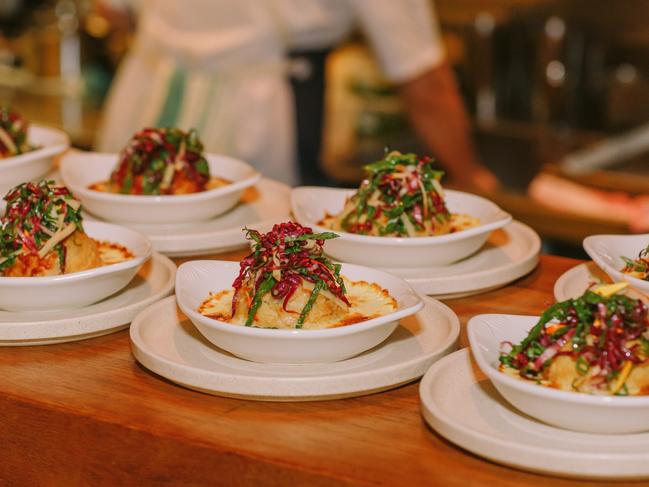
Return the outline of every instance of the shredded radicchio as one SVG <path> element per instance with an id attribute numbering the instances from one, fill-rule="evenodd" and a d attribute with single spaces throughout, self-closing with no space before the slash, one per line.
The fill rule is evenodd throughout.
<path id="1" fill-rule="evenodd" d="M 334 233 L 328 232 L 316 234 L 309 228 L 293 222 L 275 224 L 270 232 L 263 234 L 255 230 L 246 229 L 247 237 L 252 243 L 252 252 L 241 261 L 239 274 L 232 284 L 235 291 L 232 303 L 232 315 L 235 315 L 240 293 L 243 287 L 255 287 L 246 325 L 252 324 L 263 295 L 269 292 L 273 298 L 283 301 L 283 309 L 288 312 L 287 304 L 298 288 L 306 281 L 314 285 L 311 297 L 300 314 L 296 326 L 301 327 L 320 290 L 328 291 L 345 304 L 349 305 L 345 292 L 345 287 L 340 272 L 340 265 L 332 263 L 330 259 L 324 256 L 323 247 L 324 241 L 338 236 Z"/>

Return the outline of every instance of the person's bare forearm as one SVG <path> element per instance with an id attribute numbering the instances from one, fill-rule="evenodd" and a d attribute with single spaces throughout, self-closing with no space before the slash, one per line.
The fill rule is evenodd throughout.
<path id="1" fill-rule="evenodd" d="M 417 78 L 400 85 L 399 91 L 414 129 L 417 134 L 444 166 L 453 182 L 466 186 L 473 186 L 483 190 L 496 189 L 497 180 L 480 162 L 476 155 L 471 135 L 471 127 L 451 69 L 445 64 L 430 70 Z"/>

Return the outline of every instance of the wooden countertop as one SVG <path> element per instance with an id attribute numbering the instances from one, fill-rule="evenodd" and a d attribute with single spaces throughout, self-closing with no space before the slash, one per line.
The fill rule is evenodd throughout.
<path id="1" fill-rule="evenodd" d="M 127 330 L 102 337 L 62 345 L 4 348 L 0 350 L 0 444 L 3 450 L 0 465 L 0 485 L 204 485 L 358 485 L 547 486 L 587 485 L 579 482 L 521 472 L 482 460 L 450 444 L 425 425 L 420 415 L 417 382 L 390 391 L 352 399 L 304 403 L 266 403 L 216 397 L 184 389 L 147 371 L 132 358 Z M 459 316 L 463 327 L 460 346 L 468 345 L 463 326 L 472 315 L 487 312 L 534 314 L 552 302 L 552 286 L 557 277 L 580 261 L 543 255 L 539 267 L 530 275 L 505 288 L 474 297 L 447 301 Z"/>

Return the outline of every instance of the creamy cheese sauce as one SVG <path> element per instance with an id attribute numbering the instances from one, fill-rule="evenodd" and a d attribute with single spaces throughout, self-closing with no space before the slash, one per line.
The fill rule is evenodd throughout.
<path id="1" fill-rule="evenodd" d="M 99 181 L 101 182 L 94 183 L 88 186 L 88 189 L 108 193 L 121 193 L 118 189 L 114 187 L 110 181 Z M 210 190 L 231 184 L 231 181 L 218 177 L 211 177 L 209 181 L 206 183 L 205 190 Z M 195 191 L 194 185 L 187 185 L 181 184 L 173 194 L 187 194 L 201 191 Z"/>
<path id="2" fill-rule="evenodd" d="M 117 243 L 102 241 L 98 241 L 99 247 L 100 258 L 104 265 L 109 265 L 118 263 L 133 259 L 134 257 L 133 253 L 127 248 Z"/>
<path id="3" fill-rule="evenodd" d="M 346 296 L 351 305 L 345 313 L 333 313 L 329 315 L 319 312 L 315 305 L 310 314 L 320 317 L 316 321 L 310 320 L 308 315 L 302 329 L 315 329 L 332 328 L 361 322 L 391 313 L 397 309 L 397 302 L 388 292 L 376 284 L 363 281 L 351 281 L 344 279 L 347 292 Z M 234 290 L 228 289 L 210 295 L 199 307 L 198 312 L 209 317 L 236 325 L 244 325 L 245 318 L 237 313 L 236 319 L 232 320 L 232 302 Z M 255 326 L 271 328 L 285 328 L 289 329 L 295 327 L 274 319 L 272 323 L 263 323 L 255 322 Z M 286 309 L 292 310 L 290 299 Z M 332 306 L 332 310 L 336 310 L 337 306 Z M 282 309 L 281 313 L 288 313 Z M 260 309 L 260 314 L 264 311 Z"/>
<path id="4" fill-rule="evenodd" d="M 438 224 L 435 228 L 433 232 L 428 233 L 421 231 L 417 232 L 417 237 L 434 236 L 454 233 L 478 226 L 480 222 L 479 218 L 464 214 L 451 214 L 450 220 L 443 224 Z M 344 231 L 341 226 L 342 217 L 338 216 L 327 215 L 317 224 L 327 228 L 338 231 Z M 380 236 L 375 225 L 371 232 L 366 234 L 372 236 Z M 387 220 L 382 223 L 387 223 Z"/>

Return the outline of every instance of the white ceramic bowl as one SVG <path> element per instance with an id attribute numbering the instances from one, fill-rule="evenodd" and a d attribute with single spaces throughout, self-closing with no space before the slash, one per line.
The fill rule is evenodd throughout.
<path id="1" fill-rule="evenodd" d="M 554 389 L 511 377 L 498 370 L 500 350 L 502 341 L 509 341 L 515 344 L 520 342 L 538 321 L 539 317 L 490 314 L 474 316 L 468 323 L 468 335 L 472 353 L 479 367 L 505 399 L 522 412 L 551 425 L 566 429 L 590 433 L 607 434 L 616 434 L 640 432 L 649 430 L 649 396 L 624 397 L 591 395 Z"/>
<path id="2" fill-rule="evenodd" d="M 512 217 L 493 203 L 479 196 L 451 190 L 445 192 L 445 199 L 450 212 L 467 214 L 480 219 L 480 225 L 460 232 L 446 235 L 426 237 L 383 237 L 358 235 L 340 231 L 336 231 L 340 236 L 327 242 L 326 252 L 337 260 L 374 267 L 393 268 L 408 268 L 446 265 L 464 258 L 477 251 L 485 242 L 492 231 L 511 223 Z M 352 195 L 355 190 L 315 187 L 298 187 L 291 192 L 291 206 L 294 217 L 301 224 L 321 232 L 331 230 L 317 224 L 327 214 L 337 214 L 342 210 L 347 197 Z"/>
<path id="3" fill-rule="evenodd" d="M 8 190 L 21 183 L 38 179 L 46 175 L 52 170 L 54 157 L 63 152 L 69 147 L 69 140 L 67 135 L 59 130 L 31 124 L 28 131 L 28 143 L 39 148 L 21 155 L 0 159 L 0 198 L 4 195 Z"/>
<path id="4" fill-rule="evenodd" d="M 98 240 L 116 242 L 128 248 L 134 255 L 133 259 L 123 262 L 83 271 L 55 276 L 39 277 L 0 277 L 0 309 L 11 311 L 29 311 L 62 309 L 83 307 L 101 300 L 119 291 L 127 285 L 137 273 L 142 264 L 148 260 L 152 252 L 152 247 L 147 238 L 133 230 L 112 224 L 84 221 L 84 229 L 89 236 Z"/>
<path id="5" fill-rule="evenodd" d="M 297 329 L 293 330 L 256 328 L 234 325 L 203 316 L 196 311 L 210 293 L 230 288 L 239 271 L 239 263 L 220 261 L 192 261 L 179 266 L 176 278 L 176 295 L 179 306 L 183 312 L 209 341 L 221 348 L 239 357 L 256 362 L 301 364 L 306 363 L 326 363 L 340 361 L 359 354 L 383 342 L 397 327 L 400 319 L 418 312 L 423 306 L 423 301 L 405 281 L 384 272 L 353 265 L 343 265 L 341 273 L 352 280 L 363 280 L 376 283 L 388 290 L 398 303 L 398 309 L 391 314 L 359 323 L 330 329 L 316 330 Z"/>
<path id="6" fill-rule="evenodd" d="M 615 281 L 626 281 L 633 287 L 641 292 L 649 294 L 649 282 L 641 279 L 636 278 L 620 271 L 626 265 L 620 256 L 635 259 L 640 251 L 649 245 L 649 234 L 639 234 L 637 235 L 598 235 L 590 236 L 584 239 L 583 244 L 584 249 L 593 260 L 609 277 Z"/>
<path id="7" fill-rule="evenodd" d="M 226 156 L 207 154 L 206 158 L 209 164 L 211 174 L 230 180 L 231 184 L 201 192 L 183 195 L 127 195 L 101 192 L 88 189 L 91 184 L 108 180 L 118 160 L 118 154 L 111 154 L 76 151 L 65 156 L 62 160 L 60 166 L 61 177 L 65 185 L 81 200 L 85 210 L 103 219 L 121 223 L 175 223 L 207 220 L 228 211 L 237 204 L 243 191 L 257 183 L 261 176 L 256 170 L 244 162 Z"/>

